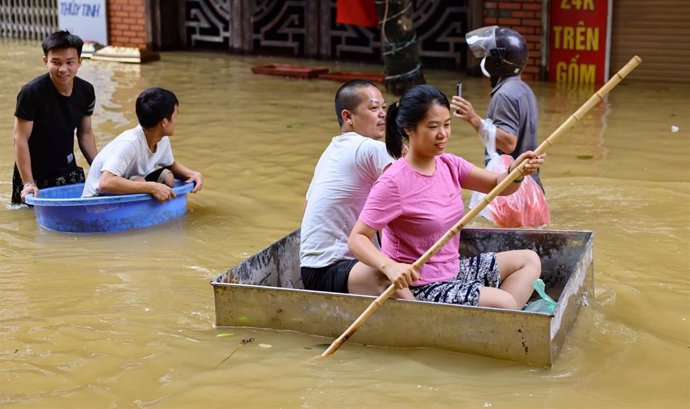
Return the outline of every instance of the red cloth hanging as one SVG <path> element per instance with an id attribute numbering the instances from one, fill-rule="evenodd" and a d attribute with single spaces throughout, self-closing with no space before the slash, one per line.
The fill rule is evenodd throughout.
<path id="1" fill-rule="evenodd" d="M 378 24 L 378 18 L 376 9 L 375 0 L 337 0 L 336 7 L 337 7 L 336 20 L 337 24 L 345 24 L 369 27 L 376 27 Z"/>

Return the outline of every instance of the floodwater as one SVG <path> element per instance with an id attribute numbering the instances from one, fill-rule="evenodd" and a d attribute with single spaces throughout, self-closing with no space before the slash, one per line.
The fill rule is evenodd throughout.
<path id="1" fill-rule="evenodd" d="M 595 230 L 595 295 L 581 312 L 553 368 L 548 370 L 500 360 L 436 350 L 397 350 L 346 344 L 331 359 L 312 361 L 330 339 L 279 331 L 214 327 L 214 299 L 209 280 L 299 226 L 306 189 L 319 154 L 338 130 L 331 101 L 339 83 L 252 75 L 250 66 L 274 62 L 314 63 L 209 53 L 163 53 L 161 61 L 139 66 L 85 60 L 79 75 L 95 84 L 98 102 L 93 120 L 99 147 L 135 124 L 134 99 L 143 88 L 159 85 L 176 91 L 181 103 L 173 149 L 178 161 L 205 174 L 205 189 L 189 198 L 188 215 L 171 223 L 137 231 L 97 235 L 60 234 L 37 227 L 32 209 L 10 209 L 13 110 L 19 86 L 44 71 L 38 43 L 1 41 L 3 80 L 0 84 L 0 133 L 5 141 L 0 152 L 0 288 L 0 407 L 185 408 L 247 407 L 304 408 L 392 407 L 409 408 L 565 408 L 598 407 L 615 408 L 686 407 L 690 401 L 690 261 L 690 165 L 690 89 L 625 81 L 553 146 L 542 174 L 552 215 L 552 229 Z M 594 89 L 560 89 L 553 84 L 533 83 L 540 105 L 540 140 L 549 135 L 591 95 Z M 454 122 L 449 151 L 481 164 L 481 144 L 465 123 Z M 481 114 L 487 109 L 488 81 L 466 78 L 463 92 Z M 428 82 L 452 93 L 458 73 L 426 71 Z M 377 71 L 377 67 L 330 65 L 339 70 Z M 240 347 L 241 340 L 250 336 L 256 341 Z"/>

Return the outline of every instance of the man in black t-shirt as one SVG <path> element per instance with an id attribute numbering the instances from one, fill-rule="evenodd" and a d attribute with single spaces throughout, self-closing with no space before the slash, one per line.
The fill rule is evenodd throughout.
<path id="1" fill-rule="evenodd" d="M 81 54 L 83 42 L 79 37 L 66 31 L 57 31 L 43 41 L 44 61 L 49 73 L 41 75 L 23 86 L 17 97 L 14 128 L 14 142 L 15 164 L 13 178 L 12 203 L 21 203 L 28 193 L 38 197 L 40 188 L 85 182 L 83 169 L 77 166 L 74 155 L 74 140 L 75 130 L 80 149 L 89 165 L 96 155 L 97 151 L 91 120 L 95 104 L 95 93 L 92 85 L 76 76 L 82 61 Z"/>

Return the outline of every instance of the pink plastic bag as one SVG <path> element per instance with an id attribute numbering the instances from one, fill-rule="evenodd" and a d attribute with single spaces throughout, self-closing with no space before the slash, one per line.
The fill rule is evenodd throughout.
<path id="1" fill-rule="evenodd" d="M 501 227 L 534 227 L 546 225 L 550 222 L 550 214 L 544 193 L 532 177 L 526 176 L 518 191 L 508 196 L 496 196 L 479 214 Z M 494 172 L 505 173 L 514 160 L 510 155 L 500 155 L 491 159 L 487 165 L 486 169 Z M 486 195 L 478 192 L 473 192 L 469 207 L 474 208 Z"/>

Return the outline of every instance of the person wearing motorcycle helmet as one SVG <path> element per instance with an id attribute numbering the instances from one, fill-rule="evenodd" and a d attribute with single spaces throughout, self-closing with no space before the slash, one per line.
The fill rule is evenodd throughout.
<path id="1" fill-rule="evenodd" d="M 537 149 L 537 121 L 538 109 L 535 95 L 529 86 L 520 77 L 526 65 L 528 57 L 528 48 L 525 39 L 517 32 L 511 29 L 497 26 L 489 26 L 474 30 L 466 34 L 466 40 L 475 57 L 482 59 L 480 65 L 483 74 L 491 79 L 492 91 L 486 119 L 482 119 L 475 111 L 471 103 L 465 99 L 458 96 L 452 98 L 451 107 L 455 115 L 470 124 L 479 135 L 485 147 L 485 163 L 497 154 L 510 154 L 514 159 L 524 152 Z M 531 175 L 544 191 L 538 172 Z"/>

